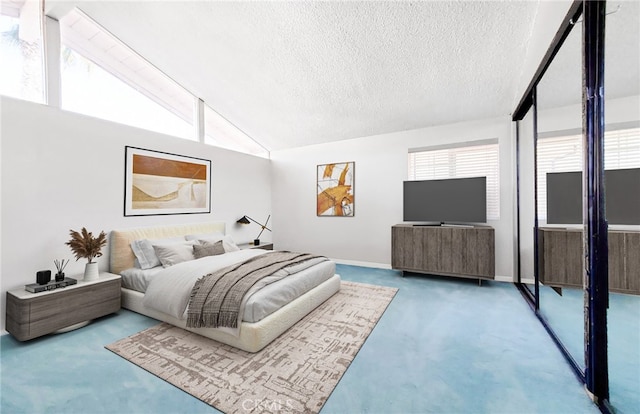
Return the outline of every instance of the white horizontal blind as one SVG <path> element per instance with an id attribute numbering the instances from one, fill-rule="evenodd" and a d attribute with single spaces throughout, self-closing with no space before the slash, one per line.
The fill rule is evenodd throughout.
<path id="1" fill-rule="evenodd" d="M 476 177 L 487 176 L 487 220 L 498 220 L 500 216 L 499 181 L 499 154 L 497 140 L 495 143 L 445 148 L 431 149 L 409 150 L 408 170 L 408 180 L 420 180 Z"/>
<path id="2" fill-rule="evenodd" d="M 544 138 L 539 138 L 537 146 L 537 164 L 538 174 L 537 178 L 538 196 L 538 219 L 546 222 L 546 206 L 547 202 L 546 173 L 559 172 L 582 171 L 583 154 L 582 149 L 582 134 L 577 134 Z M 605 131 L 604 147 L 604 163 L 606 170 L 615 169 L 640 168 L 640 128 L 629 128 L 624 129 Z"/>
<path id="3" fill-rule="evenodd" d="M 633 128 L 614 131 L 605 131 L 605 169 L 617 169 L 640 168 L 640 128 Z"/>

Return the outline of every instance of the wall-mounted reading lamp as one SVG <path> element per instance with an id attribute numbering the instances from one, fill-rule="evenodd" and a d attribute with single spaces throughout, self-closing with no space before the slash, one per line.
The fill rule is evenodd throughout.
<path id="1" fill-rule="evenodd" d="M 253 222 L 257 224 L 262 228 L 260 232 L 256 238 L 254 240 L 254 245 L 260 245 L 260 237 L 264 230 L 272 231 L 271 230 L 271 229 L 267 227 L 268 222 L 270 218 L 270 214 L 268 217 L 265 223 L 263 224 L 260 223 L 250 217 L 249 217 L 245 215 L 236 222 L 236 223 L 243 224 L 250 224 L 250 222 Z"/>

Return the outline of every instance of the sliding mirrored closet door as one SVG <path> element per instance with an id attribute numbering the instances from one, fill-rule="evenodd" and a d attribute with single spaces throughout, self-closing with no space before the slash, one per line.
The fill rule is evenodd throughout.
<path id="1" fill-rule="evenodd" d="M 536 148 L 536 194 L 538 225 L 537 237 L 538 295 L 540 313 L 554 331 L 565 348 L 581 370 L 585 370 L 584 327 L 583 251 L 582 182 L 583 161 L 582 138 L 582 32 L 580 25 L 574 25 L 536 88 L 537 133 Z"/>
<path id="2" fill-rule="evenodd" d="M 536 291 L 534 261 L 534 250 L 535 242 L 534 238 L 535 202 L 534 158 L 535 116 L 535 106 L 531 106 L 522 120 L 518 122 L 517 153 L 519 167 L 518 172 L 518 228 L 520 236 L 518 240 L 518 252 L 519 280 L 532 298 L 536 298 Z"/>
<path id="3" fill-rule="evenodd" d="M 607 323 L 609 372 L 609 402 L 618 413 L 636 413 L 640 405 L 640 319 L 640 220 L 631 216 L 628 221 L 618 215 L 614 206 L 607 205 L 607 216 L 609 227 L 609 303 Z M 609 1 L 607 7 L 605 39 L 605 172 L 640 169 L 640 3 L 625 1 Z M 640 199 L 640 180 L 632 177 L 633 183 L 624 197 L 631 201 L 634 195 Z M 607 185 L 607 191 L 612 193 L 616 190 Z"/>
<path id="4" fill-rule="evenodd" d="M 640 216 L 635 216 L 635 195 L 640 206 L 640 180 L 632 176 L 621 181 L 613 175 L 640 173 L 640 4 L 636 2 L 590 2 L 574 1 L 535 76 L 513 115 L 518 127 L 518 150 L 519 285 L 540 319 L 590 391 L 603 412 L 635 412 L 640 404 L 640 352 Z M 595 169 L 602 168 L 602 197 L 598 197 Z M 605 102 L 601 104 L 601 95 L 583 96 L 582 90 L 604 91 Z M 619 205 L 631 206 L 631 217 L 619 214 Z M 606 230 L 605 238 L 593 232 L 595 223 Z M 589 187 L 582 188 L 584 175 L 589 175 Z M 602 301 L 599 292 L 608 290 L 609 294 Z M 581 236 L 587 229 L 591 232 L 588 240 Z M 535 284 L 528 283 L 532 272 L 535 278 Z M 582 166 L 586 162 L 591 165 L 589 172 Z M 585 246 L 593 249 L 586 257 Z M 603 66 L 605 82 L 600 83 Z M 604 32 L 604 44 L 598 37 Z M 525 154 L 532 147 L 533 155 Z M 591 204 L 593 209 L 583 209 Z"/>

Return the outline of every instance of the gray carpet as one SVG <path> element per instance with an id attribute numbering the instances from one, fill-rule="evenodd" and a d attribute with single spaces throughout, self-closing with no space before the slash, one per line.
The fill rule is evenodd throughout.
<path id="1" fill-rule="evenodd" d="M 340 291 L 258 353 L 248 353 L 173 326 L 163 323 L 111 344 L 106 348 L 225 413 L 269 412 L 295 412 L 318 413 L 395 295 L 398 289 L 344 281 Z"/>

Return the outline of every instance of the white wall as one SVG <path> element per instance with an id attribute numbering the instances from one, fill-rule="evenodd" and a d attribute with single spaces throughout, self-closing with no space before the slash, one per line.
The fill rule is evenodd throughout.
<path id="1" fill-rule="evenodd" d="M 498 138 L 500 154 L 501 216 L 499 220 L 489 222 L 496 230 L 496 275 L 513 279 L 513 201 L 511 188 L 513 174 L 512 135 L 510 118 L 504 117 L 499 119 L 442 126 L 387 134 L 275 152 L 272 153 L 272 204 L 277 230 L 274 234 L 274 241 L 278 248 L 314 252 L 345 262 L 356 263 L 361 262 L 390 267 L 391 259 L 391 226 L 402 222 L 402 182 L 407 179 L 408 149 L 433 145 Z M 355 161 L 355 217 L 316 217 L 316 167 L 320 164 Z"/>
<path id="2" fill-rule="evenodd" d="M 234 222 L 244 214 L 261 219 L 271 213 L 270 160 L 212 147 L 206 145 L 64 111 L 48 106 L 2 97 L 0 102 L 2 195 L 0 300 L 2 316 L 0 329 L 5 330 L 5 292 L 34 282 L 36 270 L 55 269 L 53 259 L 72 259 L 65 272 L 69 276 L 83 273 L 84 261 L 76 262 L 65 243 L 69 238 L 69 230 L 84 227 L 96 233 L 119 228 L 212 221 L 225 221 L 228 231 L 238 243 L 251 241 L 261 229 L 256 225 L 239 226 Z M 207 214 L 131 217 L 124 217 L 124 152 L 127 145 L 212 160 L 212 212 Z M 102 272 L 108 270 L 108 245 L 98 263 Z M 267 241 L 271 234 L 263 234 L 262 238 Z"/>
<path id="3" fill-rule="evenodd" d="M 575 129 L 582 130 L 582 108 L 581 104 L 552 109 L 539 111 L 538 116 L 538 132 L 541 133 L 552 131 Z M 639 95 L 615 99 L 607 99 L 605 102 L 605 130 L 607 125 L 628 123 L 640 120 L 640 97 Z"/>

